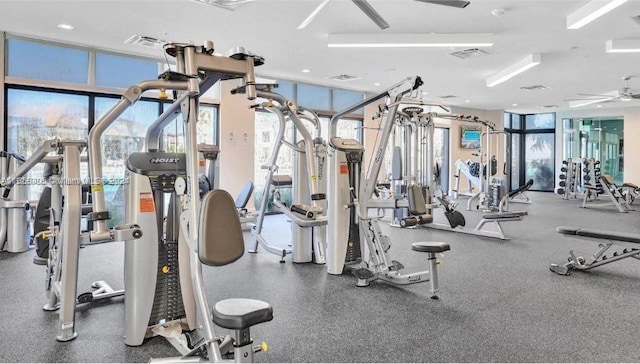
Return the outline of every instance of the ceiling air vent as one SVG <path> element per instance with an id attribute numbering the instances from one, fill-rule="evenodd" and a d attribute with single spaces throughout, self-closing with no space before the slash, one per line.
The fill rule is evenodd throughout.
<path id="1" fill-rule="evenodd" d="M 474 48 L 469 48 L 471 49 L 467 49 L 450 53 L 450 55 L 461 59 L 476 58 L 478 57 L 485 56 L 493 54 L 493 53 L 489 51 L 484 49 Z"/>
<path id="2" fill-rule="evenodd" d="M 126 44 L 135 45 L 150 48 L 162 48 L 167 42 L 163 40 L 147 36 L 144 36 L 135 34 L 123 42 Z"/>
<path id="3" fill-rule="evenodd" d="M 255 1 L 256 0 L 191 0 L 193 1 L 205 4 L 212 5 L 224 8 L 228 10 L 234 10 L 239 7 L 248 3 Z"/>
<path id="4" fill-rule="evenodd" d="M 541 108 L 556 108 L 560 106 L 556 105 L 550 104 L 552 105 L 542 105 Z"/>
<path id="5" fill-rule="evenodd" d="M 443 95 L 445 96 L 440 96 L 437 98 L 444 99 L 450 99 L 458 97 L 454 95 Z"/>
<path id="6" fill-rule="evenodd" d="M 524 86 L 519 88 L 526 91 L 546 90 L 548 87 L 541 85 L 533 85 L 531 86 Z"/>
<path id="7" fill-rule="evenodd" d="M 353 76 L 345 74 L 341 74 L 341 75 L 334 76 L 329 78 L 329 79 L 334 80 L 346 82 L 356 80 L 361 78 L 359 77 Z"/>

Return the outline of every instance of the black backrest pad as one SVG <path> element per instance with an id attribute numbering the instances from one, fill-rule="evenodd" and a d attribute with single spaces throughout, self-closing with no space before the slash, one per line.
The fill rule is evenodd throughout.
<path id="1" fill-rule="evenodd" d="M 233 262 L 240 258 L 244 253 L 244 243 L 241 225 L 233 199 L 228 192 L 221 190 L 213 190 L 203 197 L 200 213 L 199 224 L 198 252 L 200 261 L 205 265 L 222 266 Z"/>
<path id="2" fill-rule="evenodd" d="M 422 215 L 427 213 L 426 204 L 423 196 L 421 187 L 415 184 L 409 187 L 408 193 L 409 211 L 411 215 Z"/>
<path id="3" fill-rule="evenodd" d="M 247 181 L 237 196 L 235 200 L 235 205 L 236 207 L 241 209 L 245 208 L 249 200 L 254 188 L 254 185 L 252 181 Z"/>

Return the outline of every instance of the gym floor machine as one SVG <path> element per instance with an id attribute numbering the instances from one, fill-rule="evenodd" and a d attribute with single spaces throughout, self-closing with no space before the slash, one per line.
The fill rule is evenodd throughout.
<path id="1" fill-rule="evenodd" d="M 381 230 L 378 217 L 372 217 L 368 215 L 371 202 L 389 138 L 393 128 L 399 101 L 404 95 L 418 89 L 423 83 L 420 77 L 410 77 L 395 85 L 382 93 L 366 99 L 334 115 L 331 120 L 329 133 L 330 141 L 328 208 L 329 229 L 327 251 L 327 269 L 330 274 L 342 274 L 345 268 L 353 273 L 357 278 L 356 286 L 368 286 L 371 281 L 380 280 L 401 285 L 430 281 L 431 286 L 430 290 L 431 298 L 437 299 L 438 284 L 436 255 L 450 249 L 448 243 L 412 243 L 413 251 L 426 252 L 430 270 L 406 274 L 399 273 L 405 266 L 389 257 L 391 241 Z M 361 176 L 364 146 L 356 140 L 337 137 L 337 123 L 343 116 L 386 97 L 388 105 L 386 121 L 381 125 L 381 137 L 376 145 L 373 155 L 373 160 L 365 179 Z"/>
<path id="2" fill-rule="evenodd" d="M 42 232 L 48 236 L 49 246 L 46 280 L 46 291 L 49 302 L 42 308 L 47 311 L 59 311 L 59 333 L 56 338 L 59 341 L 69 341 L 78 336 L 75 330 L 75 316 L 79 253 L 80 246 L 117 241 L 135 240 L 143 235 L 138 226 L 130 224 L 117 226 L 112 229 L 107 229 L 105 224 L 103 233 L 98 236 L 81 232 L 82 206 L 81 202 L 82 184 L 80 173 L 81 152 L 87 148 L 87 142 L 83 140 L 65 140 L 53 139 L 44 142 L 26 162 L 9 177 L 3 186 L 3 198 L 9 196 L 10 191 L 18 179 L 26 175 L 38 163 L 53 164 L 58 172 L 51 181 L 50 221 L 48 230 Z M 111 297 L 121 295 L 122 291 L 116 291 L 103 281 L 94 282 L 97 289 L 95 296 L 90 292 L 91 300 Z M 97 218 L 90 215 L 89 220 Z"/>
<path id="3" fill-rule="evenodd" d="M 272 85 L 260 85 L 257 91 L 257 96 L 269 100 L 258 106 L 276 115 L 279 121 L 278 129 L 268 164 L 261 167 L 267 170 L 259 213 L 253 235 L 255 239 L 251 253 L 256 253 L 259 245 L 268 252 L 281 256 L 280 262 L 284 263 L 285 256 L 290 254 L 293 263 L 304 263 L 313 262 L 317 264 L 325 264 L 326 228 L 327 220 L 326 213 L 326 180 L 324 169 L 327 152 L 326 144 L 321 137 L 320 121 L 316 114 L 271 91 Z M 266 215 L 270 190 L 272 190 L 274 205 L 292 221 L 291 228 L 292 237 L 290 247 L 279 248 L 269 243 L 263 233 L 264 221 Z M 274 174 L 278 168 L 276 163 L 280 149 L 283 145 L 292 148 L 294 156 L 292 183 L 292 204 L 288 207 L 278 196 Z M 285 139 L 286 121 L 292 122 L 296 130 L 302 136 L 302 140 L 294 144 Z M 316 129 L 313 137 L 309 129 L 302 120 L 309 122 Z M 237 88 L 234 92 L 245 92 Z"/>
<path id="4" fill-rule="evenodd" d="M 435 192 L 435 174 L 431 163 L 412 163 L 409 155 L 399 159 L 411 168 L 406 169 L 407 176 L 421 176 L 420 180 L 408 186 L 406 195 L 409 215 L 399 220 L 399 227 L 422 226 L 444 230 L 507 240 L 500 222 L 521 220 L 528 213 L 524 211 L 510 212 L 504 211 L 484 213 L 479 223 L 473 229 L 465 228 L 466 221 L 462 213 L 456 210 L 457 203 L 448 200 L 444 192 L 438 197 Z M 416 128 L 412 138 L 406 138 L 407 151 L 419 144 L 422 147 L 413 154 L 419 156 L 421 160 L 434 161 L 433 138 L 435 125 L 433 119 L 438 118 L 460 121 L 477 122 L 487 126 L 491 123 L 481 120 L 477 117 L 473 116 L 431 112 L 424 112 L 422 100 L 404 100 L 400 101 L 404 104 L 412 103 L 413 106 L 404 108 L 399 114 L 400 118 L 405 119 L 402 123 L 411 124 Z M 448 224 L 443 224 L 433 221 L 433 207 L 438 205 L 442 208 Z M 519 189 L 501 198 L 497 197 L 500 202 L 495 204 L 501 207 L 506 206 L 506 201 L 517 193 L 521 193 L 523 189 Z M 487 181 L 486 172 L 480 172 L 481 181 Z M 530 187 L 532 182 L 524 187 L 524 189 Z M 482 200 L 488 201 L 488 198 L 481 197 Z M 432 203 L 434 198 L 439 204 Z M 484 228 L 493 225 L 492 229 Z"/>
<path id="5" fill-rule="evenodd" d="M 233 199 L 226 191 L 216 190 L 206 193 L 200 199 L 200 161 L 197 143 L 197 119 L 200 94 L 212 85 L 221 80 L 244 78 L 247 89 L 247 99 L 252 100 L 256 98 L 254 66 L 262 65 L 263 59 L 242 49 L 232 52 L 230 57 L 214 55 L 213 42 L 207 42 L 204 46 L 169 44 L 165 46 L 166 53 L 176 61 L 176 70 L 163 73 L 158 80 L 145 81 L 129 88 L 118 103 L 95 125 L 90 134 L 90 169 L 92 178 L 102 178 L 102 171 L 100 167 L 101 151 L 98 144 L 93 144 L 115 120 L 147 90 L 178 90 L 177 100 L 149 127 L 144 153 L 132 154 L 127 162 L 128 175 L 131 179 L 127 193 L 127 216 L 135 220 L 146 234 L 135 244 L 127 244 L 125 252 L 125 344 L 140 345 L 145 337 L 161 334 L 169 337 L 182 356 L 156 360 L 160 362 L 217 362 L 232 358 L 237 362 L 251 362 L 254 353 L 265 349 L 264 345 L 254 346 L 250 336 L 250 326 L 272 320 L 272 308 L 268 303 L 249 299 L 229 299 L 217 302 L 210 311 L 203 282 L 202 265 L 226 265 L 240 258 L 245 251 L 240 223 Z M 185 135 L 185 153 L 166 153 L 148 150 L 157 148 L 157 137 L 170 116 L 179 108 L 184 119 Z M 100 185 L 93 185 L 93 203 L 95 212 L 104 211 L 104 196 Z M 213 323 L 221 327 L 235 331 L 235 336 L 216 337 Z M 175 196 L 165 215 L 163 198 L 165 193 Z M 183 330 L 199 330 L 183 336 Z M 98 226 L 94 233 L 99 234 L 104 227 Z"/>

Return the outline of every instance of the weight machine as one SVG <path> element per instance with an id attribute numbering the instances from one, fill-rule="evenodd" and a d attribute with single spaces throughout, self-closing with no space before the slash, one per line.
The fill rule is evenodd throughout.
<path id="1" fill-rule="evenodd" d="M 48 303 L 42 308 L 47 311 L 59 311 L 59 332 L 56 338 L 59 341 L 69 341 L 78 336 L 75 330 L 75 316 L 79 251 L 81 246 L 117 241 L 135 240 L 143 234 L 136 224 L 119 225 L 110 230 L 105 227 L 104 233 L 98 237 L 81 232 L 80 224 L 82 213 L 81 195 L 82 191 L 82 183 L 80 172 L 81 152 L 87 148 L 87 142 L 83 140 L 67 140 L 51 139 L 43 143 L 3 184 L 3 197 L 7 199 L 18 179 L 22 178 L 38 163 L 52 164 L 61 174 L 54 178 L 51 184 L 50 222 L 48 230 L 43 232 L 49 239 L 49 254 L 47 263 L 46 288 Z M 78 296 L 79 302 L 83 302 L 122 295 L 122 291 L 116 291 L 103 281 L 97 281 L 93 284 L 96 291 Z M 92 221 L 96 218 L 90 214 L 89 220 Z"/>
<path id="2" fill-rule="evenodd" d="M 357 286 L 368 286 L 371 281 L 380 280 L 400 285 L 431 281 L 430 293 L 432 298 L 437 298 L 438 287 L 436 254 L 451 249 L 447 243 L 412 243 L 412 251 L 427 252 L 430 270 L 406 274 L 399 273 L 404 267 L 401 263 L 391 260 L 389 253 L 391 245 L 390 238 L 382 233 L 379 224 L 379 217 L 368 216 L 368 208 L 377 208 L 372 199 L 388 142 L 393 128 L 399 103 L 403 96 L 418 89 L 423 83 L 420 77 L 410 77 L 395 85 L 382 93 L 366 99 L 334 115 L 330 122 L 329 139 L 330 145 L 328 177 L 328 209 L 329 231 L 327 239 L 327 269 L 330 274 L 342 274 L 344 269 L 350 270 L 357 278 Z M 366 176 L 362 177 L 362 161 L 365 147 L 356 140 L 337 137 L 337 124 L 341 117 L 384 98 L 387 98 L 385 122 L 381 125 L 381 137 L 375 147 L 372 163 Z M 390 205 L 385 208 L 396 208 L 395 201 L 380 201 Z"/>
<path id="3" fill-rule="evenodd" d="M 144 81 L 129 88 L 118 103 L 97 122 L 89 134 L 89 166 L 92 183 L 94 214 L 107 218 L 103 188 L 99 182 L 102 178 L 100 138 L 111 124 L 147 90 L 174 90 L 178 92 L 176 101 L 149 128 L 146 135 L 145 152 L 132 154 L 127 161 L 129 184 L 127 188 L 127 218 L 133 219 L 146 234 L 140 241 L 125 246 L 125 344 L 140 345 L 145 337 L 165 333 L 182 356 L 157 360 L 161 362 L 197 362 L 206 360 L 216 362 L 231 358 L 239 362 L 252 361 L 253 353 L 265 348 L 251 345 L 250 326 L 272 320 L 272 308 L 268 303 L 249 299 L 229 299 L 218 302 L 211 311 L 206 298 L 201 265 L 226 265 L 240 258 L 244 251 L 241 226 L 233 200 L 226 191 L 216 190 L 205 193 L 201 202 L 200 151 L 197 142 L 197 120 L 200 94 L 220 80 L 244 78 L 247 98 L 252 101 L 256 96 L 254 67 L 263 64 L 264 60 L 242 49 L 233 50 L 230 57 L 214 55 L 213 42 L 208 42 L 203 46 L 170 43 L 165 46 L 166 54 L 176 60 L 176 72 L 167 71 L 156 80 Z M 158 150 L 158 136 L 169 117 L 179 109 L 185 125 L 185 153 L 165 153 Z M 213 326 L 214 322 L 220 326 L 235 331 L 235 337 L 217 338 Z M 91 236 L 103 236 L 107 225 L 104 220 L 97 220 Z M 174 196 L 165 215 L 164 193 Z M 201 324 L 202 329 L 187 335 L 183 330 L 195 330 Z"/>
<path id="4" fill-rule="evenodd" d="M 290 254 L 294 263 L 302 263 L 313 262 L 317 264 L 325 264 L 326 229 L 327 219 L 325 214 L 326 208 L 326 181 L 324 169 L 327 152 L 327 147 L 321 136 L 321 128 L 319 119 L 316 114 L 271 91 L 272 85 L 259 85 L 256 96 L 269 100 L 256 106 L 265 109 L 278 117 L 278 129 L 268 163 L 261 167 L 267 170 L 260 208 L 253 233 L 254 241 L 253 246 L 249 252 L 256 253 L 259 245 L 269 252 L 280 256 L 283 264 L 286 256 Z M 266 215 L 270 190 L 272 189 L 274 205 L 292 221 L 291 227 L 292 239 L 289 248 L 279 248 L 269 243 L 263 234 L 264 220 Z M 277 170 L 277 159 L 282 145 L 291 148 L 294 152 L 294 163 L 292 183 L 292 203 L 289 207 L 281 200 L 275 187 L 274 174 Z M 286 122 L 291 122 L 302 137 L 302 140 L 295 144 L 285 139 Z M 301 120 L 307 120 L 315 129 L 314 137 Z M 231 93 L 244 93 L 244 88 L 237 88 Z"/>

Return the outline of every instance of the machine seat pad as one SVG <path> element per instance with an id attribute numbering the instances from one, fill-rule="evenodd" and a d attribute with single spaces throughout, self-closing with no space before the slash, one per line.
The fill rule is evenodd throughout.
<path id="1" fill-rule="evenodd" d="M 509 219 L 516 218 L 528 215 L 527 211 L 513 211 L 513 212 L 491 213 L 483 214 L 483 218 L 486 219 L 494 220 L 505 219 Z"/>
<path id="2" fill-rule="evenodd" d="M 420 252 L 434 253 L 438 253 L 450 250 L 450 244 L 443 242 L 413 242 L 412 245 L 412 250 Z"/>
<path id="3" fill-rule="evenodd" d="M 596 190 L 600 189 L 600 186 L 595 185 L 590 183 L 584 183 L 584 188 L 588 189 L 589 190 Z"/>
<path id="4" fill-rule="evenodd" d="M 558 232 L 566 235 L 573 235 L 583 237 L 620 241 L 634 243 L 640 243 L 640 234 L 632 233 L 622 233 L 617 231 L 605 230 L 583 228 L 566 226 L 561 226 L 556 228 Z"/>
<path id="5" fill-rule="evenodd" d="M 623 182 L 623 187 L 627 188 L 631 188 L 635 190 L 639 189 L 640 188 L 636 185 L 632 183 L 626 182 L 624 184 Z"/>
<path id="6" fill-rule="evenodd" d="M 213 322 L 220 327 L 235 330 L 242 330 L 257 324 L 273 320 L 273 310 L 270 304 L 259 300 L 238 298 L 233 298 L 220 301 L 216 303 L 212 310 Z"/>

